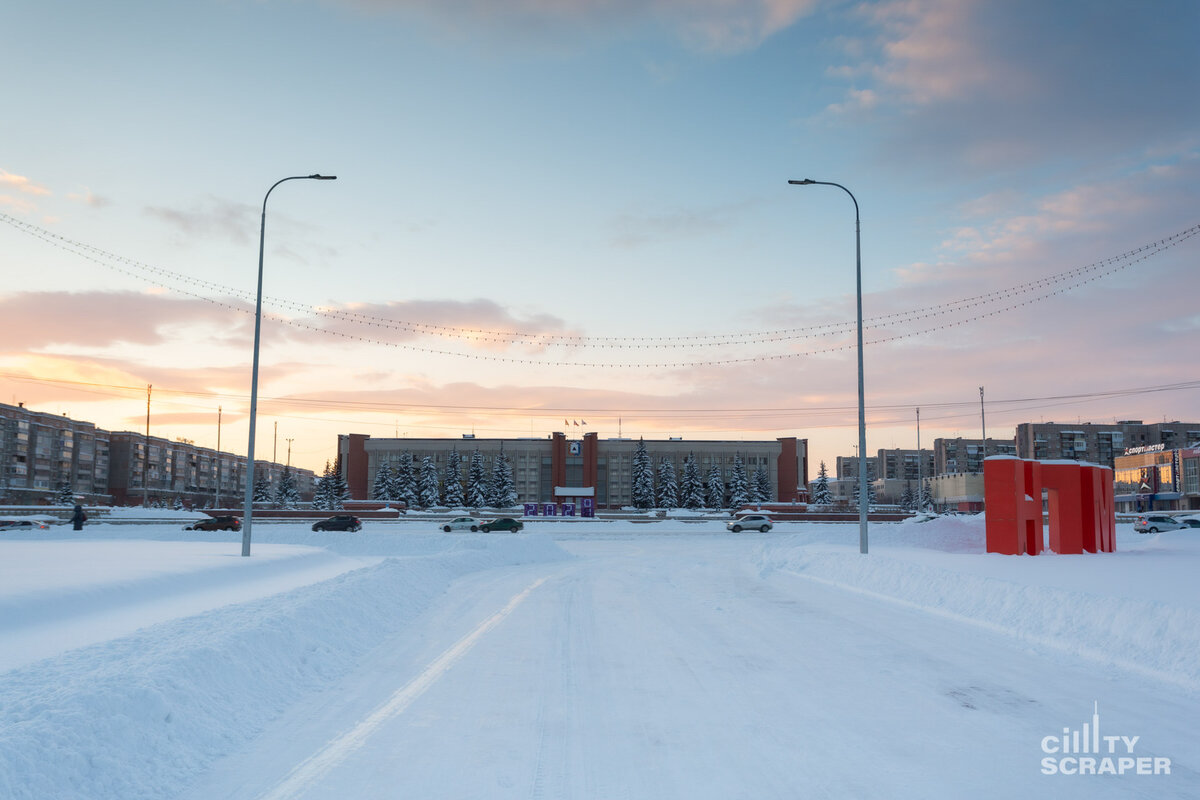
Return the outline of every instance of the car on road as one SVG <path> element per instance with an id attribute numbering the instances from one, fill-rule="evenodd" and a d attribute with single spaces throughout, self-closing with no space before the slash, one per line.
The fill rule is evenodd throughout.
<path id="1" fill-rule="evenodd" d="M 241 520 L 239 517 L 226 515 L 227 516 L 218 516 L 203 520 L 197 521 L 183 528 L 186 531 L 215 531 L 222 530 L 239 531 L 241 527 Z"/>
<path id="2" fill-rule="evenodd" d="M 14 518 L 5 518 L 0 520 L 0 531 L 18 531 L 41 530 L 48 530 L 49 526 L 45 521 L 38 519 Z"/>
<path id="3" fill-rule="evenodd" d="M 490 521 L 483 522 L 479 528 L 484 532 L 499 531 L 520 532 L 523 528 L 523 523 L 511 518 L 498 518 Z"/>
<path id="4" fill-rule="evenodd" d="M 467 530 L 474 532 L 479 531 L 479 523 L 474 517 L 459 517 L 442 524 L 440 529 L 447 533 L 456 530 Z"/>
<path id="5" fill-rule="evenodd" d="M 727 523 L 727 530 L 738 533 L 744 530 L 758 530 L 762 532 L 769 532 L 773 527 L 773 522 L 768 516 L 760 514 L 750 514 L 742 516 Z"/>
<path id="6" fill-rule="evenodd" d="M 356 532 L 360 530 L 362 526 L 360 521 L 357 517 L 350 515 L 336 515 L 313 524 L 312 529 L 314 532 L 323 531 L 347 531 Z"/>
<path id="7" fill-rule="evenodd" d="M 1190 527 L 1171 516 L 1162 514 L 1147 514 L 1139 517 L 1134 525 L 1134 531 L 1141 533 L 1154 533 L 1184 529 Z"/>

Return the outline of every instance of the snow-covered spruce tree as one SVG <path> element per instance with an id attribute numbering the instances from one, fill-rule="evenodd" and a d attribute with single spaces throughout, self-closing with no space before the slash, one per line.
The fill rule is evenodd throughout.
<path id="1" fill-rule="evenodd" d="M 754 502 L 763 503 L 772 501 L 772 489 L 767 468 L 763 465 L 759 465 L 754 474 L 753 486 L 754 496 Z"/>
<path id="2" fill-rule="evenodd" d="M 408 451 L 404 451 L 400 455 L 393 469 L 393 475 L 395 490 L 395 499 L 403 502 L 410 508 L 416 507 L 419 503 L 417 483 L 418 477 L 415 470 L 412 454 Z"/>
<path id="3" fill-rule="evenodd" d="M 684 462 L 681 485 L 681 504 L 686 508 L 695 510 L 701 507 L 705 504 L 703 487 L 698 466 L 693 453 L 689 453 Z"/>
<path id="4" fill-rule="evenodd" d="M 744 465 L 739 451 L 735 455 L 731 476 L 728 487 L 730 507 L 736 509 L 749 501 L 749 484 Z"/>
<path id="5" fill-rule="evenodd" d="M 705 506 L 716 509 L 724 507 L 725 486 L 719 465 L 714 463 L 710 467 L 707 478 L 705 490 Z"/>
<path id="6" fill-rule="evenodd" d="M 648 453 L 643 439 L 640 438 L 638 446 L 633 457 L 631 478 L 632 486 L 632 505 L 639 509 L 648 509 L 654 506 L 655 497 L 653 471 Z"/>
<path id="7" fill-rule="evenodd" d="M 489 503 L 496 508 L 509 508 L 517 502 L 517 495 L 510 462 L 502 452 L 494 458 L 491 480 L 489 484 Z"/>
<path id="8" fill-rule="evenodd" d="M 916 495 L 911 484 L 909 482 L 905 487 L 900 500 L 900 507 L 908 511 L 914 509 L 916 504 Z"/>
<path id="9" fill-rule="evenodd" d="M 464 497 L 461 470 L 461 457 L 455 447 L 448 456 L 443 484 L 443 501 L 446 506 L 455 507 L 463 505 Z"/>
<path id="10" fill-rule="evenodd" d="M 482 455 L 477 448 L 472 454 L 469 462 L 466 492 L 466 506 L 473 508 L 485 507 L 488 503 L 486 474 Z"/>
<path id="11" fill-rule="evenodd" d="M 439 484 L 437 470 L 432 457 L 427 455 L 422 458 L 419 471 L 418 488 L 418 501 L 423 508 L 428 508 L 437 505 L 439 500 Z"/>
<path id="12" fill-rule="evenodd" d="M 253 493 L 253 502 L 258 503 L 270 503 L 272 499 L 271 483 L 264 469 L 256 472 Z"/>
<path id="13" fill-rule="evenodd" d="M 61 480 L 56 484 L 55 505 L 64 506 L 69 506 L 74 505 L 74 493 L 71 484 L 65 480 Z"/>
<path id="14" fill-rule="evenodd" d="M 918 494 L 918 510 L 932 512 L 934 511 L 934 502 L 929 483 L 923 483 Z"/>
<path id="15" fill-rule="evenodd" d="M 344 501 L 349 499 L 350 495 L 347 483 L 342 471 L 342 463 L 340 454 L 334 463 L 331 476 L 330 507 L 333 510 L 344 510 Z"/>
<path id="16" fill-rule="evenodd" d="M 876 495 L 873 482 L 868 480 L 867 485 L 867 504 L 869 508 L 875 505 L 876 501 Z M 854 479 L 852 496 L 853 504 L 856 509 L 859 506 L 860 498 L 860 487 L 859 480 L 856 475 Z"/>
<path id="17" fill-rule="evenodd" d="M 314 481 L 314 489 L 312 503 L 313 510 L 324 510 L 329 508 L 329 503 L 328 499 L 329 491 L 329 479 L 331 472 L 331 465 L 327 460 L 324 470 L 321 475 L 316 477 Z"/>
<path id="18" fill-rule="evenodd" d="M 379 501 L 389 501 L 395 499 L 393 494 L 394 490 L 392 469 L 387 461 L 381 461 L 376 468 L 375 477 L 372 490 L 372 499 Z"/>
<path id="19" fill-rule="evenodd" d="M 813 482 L 810 494 L 810 502 L 815 505 L 828 505 L 833 503 L 833 496 L 829 486 L 828 472 L 825 463 L 821 460 L 817 479 Z"/>
<path id="20" fill-rule="evenodd" d="M 668 458 L 664 457 L 660 462 L 658 472 L 657 507 L 669 509 L 679 507 L 679 489 L 673 462 Z"/>
<path id="21" fill-rule="evenodd" d="M 274 502 L 277 507 L 285 509 L 292 509 L 296 508 L 300 498 L 294 477 L 289 467 L 285 467 L 275 494 Z"/>

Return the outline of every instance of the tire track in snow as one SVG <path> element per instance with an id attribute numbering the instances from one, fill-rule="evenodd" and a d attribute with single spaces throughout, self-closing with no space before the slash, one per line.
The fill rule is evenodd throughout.
<path id="1" fill-rule="evenodd" d="M 537 588 L 546 581 L 545 576 L 535 581 L 516 595 L 501 609 L 482 623 L 435 659 L 415 678 L 398 690 L 382 705 L 352 729 L 332 740 L 322 749 L 299 764 L 274 788 L 260 796 L 260 800 L 287 800 L 294 797 L 346 759 L 355 750 L 364 744 L 383 724 L 404 712 L 412 703 L 430 688 L 485 635 L 501 622 Z"/>

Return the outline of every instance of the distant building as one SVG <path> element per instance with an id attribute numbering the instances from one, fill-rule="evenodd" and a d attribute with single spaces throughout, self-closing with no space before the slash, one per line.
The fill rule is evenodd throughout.
<path id="1" fill-rule="evenodd" d="M 596 508 L 618 508 L 632 504 L 632 464 L 639 440 L 626 438 L 599 439 L 594 432 L 573 439 L 560 432 L 545 438 L 374 438 L 360 434 L 339 434 L 339 456 L 352 499 L 369 499 L 379 464 L 395 462 L 405 451 L 418 463 L 427 455 L 437 467 L 439 479 L 444 478 L 447 456 L 456 449 L 461 457 L 464 480 L 473 451 L 479 450 L 489 477 L 494 460 L 502 451 L 511 463 L 519 502 L 554 503 L 573 498 L 592 497 Z M 677 479 L 681 479 L 684 461 L 690 454 L 694 456 L 703 482 L 712 466 L 717 465 L 727 483 L 736 457 L 740 455 L 749 478 L 761 467 L 767 470 L 775 501 L 792 502 L 806 486 L 808 440 L 786 437 L 768 441 L 644 440 L 654 471 L 665 458 L 673 463 Z"/>
<path id="2" fill-rule="evenodd" d="M 1200 447 L 1167 449 L 1161 443 L 1129 448 L 1115 459 L 1114 479 L 1116 510 L 1126 512 L 1200 510 Z"/>
<path id="3" fill-rule="evenodd" d="M 962 474 L 982 474 L 984 458 L 999 455 L 1015 455 L 1016 449 L 1013 440 L 1002 440 L 989 438 L 985 441 L 981 439 L 959 438 L 939 438 L 934 440 L 934 474 L 939 475 Z"/>
<path id="4" fill-rule="evenodd" d="M 1131 448 L 1161 445 L 1166 449 L 1181 448 L 1200 441 L 1200 423 L 1169 422 L 1146 424 L 1139 420 L 1126 420 L 1113 423 L 1077 423 L 1073 424 L 1045 423 L 1021 423 L 1016 429 L 1017 457 L 1038 460 L 1078 460 L 1115 468 L 1115 458 Z"/>
<path id="5" fill-rule="evenodd" d="M 185 443 L 132 432 L 110 432 L 96 427 L 93 423 L 72 420 L 66 416 L 28 410 L 21 403 L 16 406 L 0 404 L 0 504 L 46 504 L 54 501 L 60 486 L 65 484 L 79 501 L 90 504 L 141 504 L 144 500 L 172 505 L 177 500 L 191 506 L 208 507 L 218 503 L 225 507 L 239 507 L 244 500 L 245 457 Z M 292 467 L 292 472 L 302 499 L 312 499 L 314 472 Z M 263 470 L 275 486 L 285 466 L 256 460 L 256 470 Z"/>

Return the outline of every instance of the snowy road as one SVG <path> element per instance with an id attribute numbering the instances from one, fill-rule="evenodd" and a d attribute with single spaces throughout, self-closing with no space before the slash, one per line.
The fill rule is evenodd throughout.
<path id="1" fill-rule="evenodd" d="M 244 751 L 216 762 L 183 797 L 321 800 L 382 797 L 453 798 L 1140 797 L 1195 797 L 1200 784 L 1194 771 L 1196 697 L 1056 650 L 1032 647 L 1002 633 L 865 596 L 782 570 L 759 572 L 747 537 L 634 536 L 558 538 L 573 560 L 496 568 L 462 577 L 410 626 L 394 634 L 349 676 L 292 706 Z M 1042 775 L 1043 741 L 1090 719 L 1096 703 L 1107 733 L 1140 736 L 1137 754 L 1174 756 L 1172 776 Z"/>

